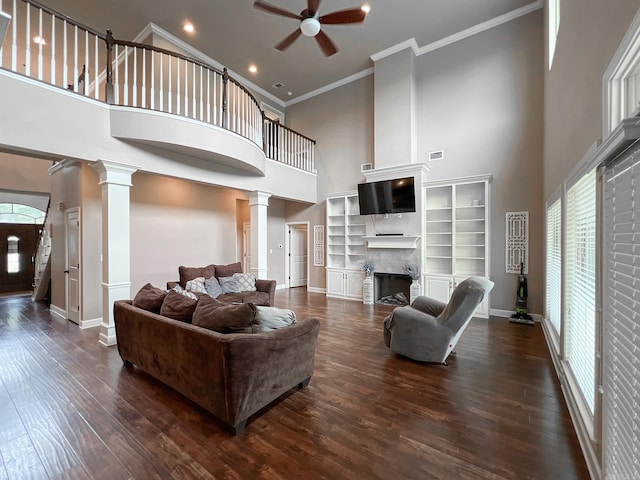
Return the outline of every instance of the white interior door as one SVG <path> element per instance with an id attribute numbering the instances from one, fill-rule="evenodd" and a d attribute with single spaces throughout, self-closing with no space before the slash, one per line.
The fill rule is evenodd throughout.
<path id="1" fill-rule="evenodd" d="M 308 244 L 307 239 L 308 234 L 306 225 L 292 225 L 289 229 L 289 257 L 290 287 L 298 287 L 307 285 L 307 264 L 308 260 L 307 247 Z"/>
<path id="2" fill-rule="evenodd" d="M 243 271 L 246 273 L 250 273 L 251 263 L 251 222 L 243 222 L 243 252 L 242 251 L 243 259 Z"/>
<path id="3" fill-rule="evenodd" d="M 66 240 L 66 264 L 65 268 L 66 280 L 66 312 L 67 318 L 75 323 L 79 324 L 80 318 L 80 304 L 81 300 L 80 291 L 80 229 L 79 224 L 80 218 L 78 209 L 70 209 L 65 212 L 66 222 L 65 234 Z"/>

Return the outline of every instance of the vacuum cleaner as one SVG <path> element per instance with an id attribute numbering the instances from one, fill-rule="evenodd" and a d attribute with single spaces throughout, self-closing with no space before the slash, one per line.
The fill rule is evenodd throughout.
<path id="1" fill-rule="evenodd" d="M 535 323 L 529 312 L 527 305 L 527 298 L 528 294 L 527 289 L 527 279 L 524 273 L 524 263 L 521 261 L 520 268 L 520 273 L 518 276 L 518 285 L 517 289 L 515 313 L 510 318 L 510 322 L 532 325 Z"/>

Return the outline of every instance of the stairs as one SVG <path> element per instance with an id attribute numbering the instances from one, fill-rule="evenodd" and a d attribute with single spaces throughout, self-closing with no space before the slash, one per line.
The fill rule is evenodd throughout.
<path id="1" fill-rule="evenodd" d="M 34 257 L 34 272 L 33 292 L 32 299 L 35 301 L 41 301 L 47 299 L 51 275 L 51 260 L 50 256 L 51 250 L 51 239 L 50 228 L 47 222 L 50 204 L 48 204 L 44 222 L 41 230 L 37 248 Z"/>

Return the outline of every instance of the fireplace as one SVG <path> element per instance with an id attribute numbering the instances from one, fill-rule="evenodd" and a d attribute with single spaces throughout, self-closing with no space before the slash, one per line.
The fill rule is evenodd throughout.
<path id="1" fill-rule="evenodd" d="M 409 304 L 411 279 L 408 275 L 404 274 L 374 272 L 374 297 L 376 303 L 391 305 L 396 305 L 400 306 Z"/>

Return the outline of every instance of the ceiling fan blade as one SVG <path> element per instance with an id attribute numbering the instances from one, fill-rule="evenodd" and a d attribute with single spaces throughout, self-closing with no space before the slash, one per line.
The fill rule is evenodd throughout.
<path id="1" fill-rule="evenodd" d="M 364 21 L 366 14 L 361 8 L 354 8 L 345 10 L 333 12 L 319 17 L 318 21 L 319 20 L 321 24 L 339 24 L 360 23 Z"/>
<path id="2" fill-rule="evenodd" d="M 254 2 L 254 8 L 256 8 L 267 12 L 286 17 L 300 20 L 303 18 L 301 15 L 290 12 L 281 8 L 262 1 L 258 0 Z"/>
<path id="3" fill-rule="evenodd" d="M 318 10 L 320 2 L 320 0 L 308 0 L 307 4 L 308 6 L 308 10 L 311 16 L 315 16 L 315 15 Z"/>
<path id="4" fill-rule="evenodd" d="M 285 39 L 275 46 L 275 48 L 281 51 L 283 51 L 289 47 L 301 34 L 301 31 L 298 27 L 294 32 L 285 38 Z"/>
<path id="5" fill-rule="evenodd" d="M 328 36 L 321 30 L 315 37 L 320 47 L 324 53 L 327 57 L 337 53 L 338 49 Z"/>

